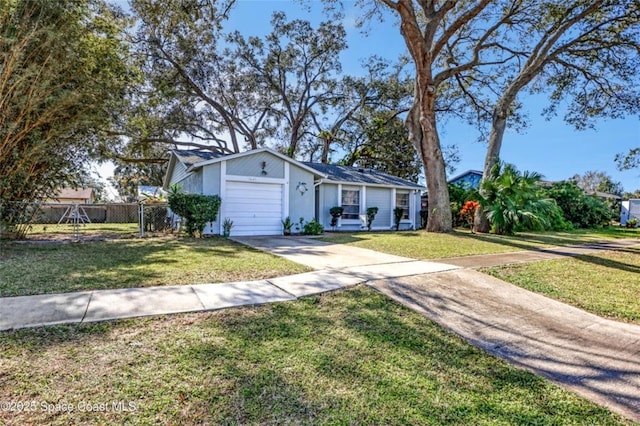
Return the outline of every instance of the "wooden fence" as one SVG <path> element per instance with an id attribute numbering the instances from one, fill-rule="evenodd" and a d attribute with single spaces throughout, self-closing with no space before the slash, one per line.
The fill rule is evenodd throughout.
<path id="1" fill-rule="evenodd" d="M 137 223 L 139 214 L 139 205 L 136 203 L 111 203 L 107 204 L 78 204 L 78 212 L 86 216 L 91 223 Z M 53 224 L 67 221 L 66 215 L 72 213 L 76 205 L 70 204 L 61 204 L 48 203 L 40 205 L 40 213 L 34 221 L 35 223 L 48 224 Z"/>

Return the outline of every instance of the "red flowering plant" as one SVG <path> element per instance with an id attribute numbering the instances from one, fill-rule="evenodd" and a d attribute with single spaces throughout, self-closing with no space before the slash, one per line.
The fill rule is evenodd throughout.
<path id="1" fill-rule="evenodd" d="M 463 220 L 466 220 L 470 227 L 472 233 L 474 233 L 473 225 L 475 213 L 478 208 L 479 208 L 480 204 L 476 201 L 471 200 L 466 202 L 465 203 L 460 211 L 460 215 Z"/>

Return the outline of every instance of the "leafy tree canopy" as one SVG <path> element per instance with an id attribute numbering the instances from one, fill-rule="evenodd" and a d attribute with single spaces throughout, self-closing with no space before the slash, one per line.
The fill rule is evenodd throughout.
<path id="1" fill-rule="evenodd" d="M 126 101 L 127 91 L 136 76 L 128 62 L 128 44 L 122 39 L 123 30 L 129 23 L 118 10 L 110 8 L 102 0 L 28 0 L 18 1 L 0 0 L 0 84 L 2 88 L 0 103 L 0 202 L 10 200 L 30 201 L 44 198 L 64 186 L 72 186 L 89 173 L 85 168 L 88 159 L 99 155 L 101 148 L 114 142 L 114 138 L 103 131 L 119 120 Z"/>
<path id="2" fill-rule="evenodd" d="M 615 182 L 606 172 L 598 171 L 587 171 L 582 175 L 576 174 L 571 179 L 576 185 L 588 194 L 593 194 L 597 192 L 602 192 L 621 196 L 624 190 L 620 182 Z"/>
<path id="3" fill-rule="evenodd" d="M 640 147 L 629 150 L 626 154 L 622 153 L 616 154 L 615 161 L 619 170 L 627 170 L 635 168 L 640 167 Z"/>

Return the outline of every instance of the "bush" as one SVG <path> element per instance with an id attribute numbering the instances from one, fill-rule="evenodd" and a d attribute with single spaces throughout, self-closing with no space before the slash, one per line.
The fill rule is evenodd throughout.
<path id="1" fill-rule="evenodd" d="M 323 233 L 324 229 L 323 225 L 318 222 L 314 219 L 304 225 L 304 228 L 303 233 L 306 235 L 319 235 Z"/>
<path id="2" fill-rule="evenodd" d="M 421 229 L 422 229 L 426 228 L 428 220 L 428 213 L 429 215 L 428 209 L 424 209 L 426 210 L 420 210 L 419 212 L 421 221 L 420 224 Z"/>
<path id="3" fill-rule="evenodd" d="M 216 195 L 211 196 L 195 194 L 184 194 L 173 190 L 168 197 L 169 206 L 173 212 L 181 217 L 185 220 L 185 229 L 188 235 L 192 237 L 197 234 L 201 237 L 207 223 L 211 223 L 216 220 L 221 202 L 220 196 Z"/>
<path id="4" fill-rule="evenodd" d="M 394 223 L 396 231 L 400 230 L 399 229 L 400 223 L 404 214 L 404 209 L 400 207 L 396 207 L 393 212 L 394 214 Z"/>
<path id="5" fill-rule="evenodd" d="M 342 206 L 336 206 L 331 208 L 330 209 L 329 211 L 332 218 L 330 224 L 332 227 L 336 227 L 339 219 L 341 217 L 344 210 Z"/>
<path id="6" fill-rule="evenodd" d="M 450 202 L 452 214 L 452 227 L 462 227 L 467 225 L 466 220 L 458 215 L 466 202 L 471 201 L 476 201 L 479 199 L 477 190 L 469 187 L 455 184 L 449 184 L 448 186 L 450 197 Z M 426 227 L 426 216 L 424 219 L 424 224 L 423 228 Z M 429 212 L 425 209 L 425 217 Z"/>
<path id="7" fill-rule="evenodd" d="M 626 220 L 626 225 L 624 225 L 628 228 L 636 228 L 638 225 L 638 219 L 634 218 L 633 218 Z"/>
<path id="8" fill-rule="evenodd" d="M 367 221 L 367 230 L 371 232 L 372 224 L 379 209 L 376 207 L 371 207 L 366 209 Z"/>
<path id="9" fill-rule="evenodd" d="M 609 224 L 611 220 L 611 210 L 604 202 L 597 198 L 586 194 L 574 182 L 562 182 L 555 183 L 547 189 L 547 196 L 555 200 L 561 210 L 564 220 L 576 228 L 589 228 L 598 227 Z"/>
<path id="10" fill-rule="evenodd" d="M 459 214 L 460 218 L 466 222 L 472 231 L 474 230 L 473 225 L 475 213 L 480 206 L 478 202 L 473 200 L 468 200 L 470 201 L 465 202 Z"/>
<path id="11" fill-rule="evenodd" d="M 554 216 L 557 205 L 553 199 L 545 198 L 545 193 L 540 188 L 538 184 L 541 178 L 540 174 L 533 172 L 519 172 L 514 165 L 500 162 L 492 168 L 490 175 L 482 183 L 483 194 L 479 197 L 483 211 L 495 233 L 509 235 L 520 230 L 541 230 L 550 228 L 550 217 Z"/>

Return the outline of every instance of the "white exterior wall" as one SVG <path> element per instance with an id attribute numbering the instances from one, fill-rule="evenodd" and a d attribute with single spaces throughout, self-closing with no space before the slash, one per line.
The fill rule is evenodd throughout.
<path id="1" fill-rule="evenodd" d="M 398 189 L 386 187 L 362 186 L 355 184 L 324 184 L 320 185 L 319 198 L 319 221 L 324 225 L 326 230 L 334 230 L 330 225 L 331 217 L 329 212 L 330 208 L 341 205 L 341 195 L 343 189 L 360 190 L 360 214 L 363 220 L 366 216 L 366 208 L 371 207 L 378 207 L 378 212 L 374 220 L 372 230 L 386 230 L 395 229 L 394 224 L 393 210 L 396 206 L 396 191 L 409 192 L 409 219 L 401 221 L 400 230 L 418 229 L 420 225 L 419 211 L 420 207 L 420 192 L 412 189 Z M 344 219 L 340 218 L 335 231 L 357 231 L 366 230 L 365 222 L 360 219 Z"/>
<path id="2" fill-rule="evenodd" d="M 290 165 L 289 172 L 289 211 L 287 214 L 295 224 L 299 222 L 300 218 L 304 218 L 304 223 L 309 222 L 315 218 L 315 201 L 314 178 L 313 174 L 294 165 Z M 306 184 L 307 191 L 302 194 L 297 186 L 302 183 Z"/>
<path id="3" fill-rule="evenodd" d="M 373 221 L 372 230 L 390 230 L 392 226 L 391 189 L 390 188 L 367 188 L 366 207 L 378 207 L 378 212 Z"/>
<path id="4" fill-rule="evenodd" d="M 201 169 L 189 174 L 182 180 L 178 182 L 183 192 L 193 194 L 203 194 L 203 173 L 202 169 Z"/>
<path id="5" fill-rule="evenodd" d="M 202 193 L 205 195 L 220 195 L 221 193 L 220 183 L 221 179 L 220 174 L 220 163 L 215 163 L 204 166 L 201 170 L 202 172 Z M 204 232 L 206 234 L 212 234 L 216 235 L 219 234 L 220 225 L 222 221 L 220 217 L 224 200 L 222 200 L 220 209 L 216 220 L 211 226 L 207 225 Z"/>
<path id="6" fill-rule="evenodd" d="M 621 205 L 621 209 L 620 224 L 624 226 L 627 222 L 627 220 L 634 218 L 640 222 L 640 199 L 629 199 L 631 200 L 622 201 Z"/>

